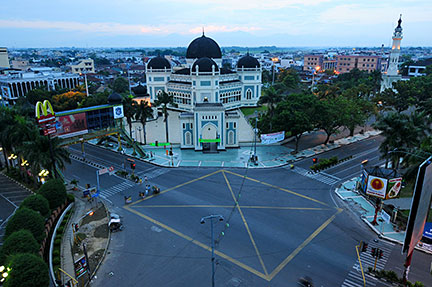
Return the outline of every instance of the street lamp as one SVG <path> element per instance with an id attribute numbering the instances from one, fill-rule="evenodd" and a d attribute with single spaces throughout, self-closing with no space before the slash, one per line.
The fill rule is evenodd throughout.
<path id="1" fill-rule="evenodd" d="M 206 223 L 204 222 L 209 219 L 211 223 L 211 240 L 212 258 L 211 257 L 212 264 L 212 287 L 216 286 L 215 285 L 215 265 L 214 246 L 214 236 L 213 225 L 214 219 L 218 219 L 219 221 L 223 221 L 224 219 L 225 218 L 221 215 L 210 215 L 202 218 L 201 219 L 200 223 L 202 224 Z"/>
<path id="2" fill-rule="evenodd" d="M 0 272 L 1 274 L 0 283 L 3 283 L 8 276 L 10 271 L 11 271 L 11 268 L 7 267 L 7 268 L 4 266 L 0 266 Z"/>
<path id="3" fill-rule="evenodd" d="M 275 74 L 275 64 L 279 59 L 276 57 L 275 57 L 271 59 L 273 64 L 272 67 L 272 73 L 273 71 L 272 76 L 272 85 L 274 84 Z"/>

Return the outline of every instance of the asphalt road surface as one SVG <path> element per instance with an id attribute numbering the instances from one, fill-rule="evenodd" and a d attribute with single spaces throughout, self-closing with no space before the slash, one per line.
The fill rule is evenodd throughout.
<path id="1" fill-rule="evenodd" d="M 211 225 L 209 221 L 200 225 L 200 218 L 213 214 L 221 214 L 225 221 L 214 223 L 216 257 L 215 286 L 297 286 L 297 279 L 306 275 L 312 278 L 316 286 L 359 286 L 360 278 L 355 247 L 361 240 L 382 246 L 387 251 L 384 259 L 379 263 L 381 267 L 396 266 L 400 268 L 404 262 L 395 255 L 401 246 L 375 241 L 376 237 L 352 211 L 332 193 L 333 188 L 345 180 L 359 174 L 362 160 L 369 159 L 369 165 L 382 165 L 377 148 L 382 138 L 376 137 L 322 154 L 326 158 L 336 155 L 340 158 L 353 155 L 352 159 L 318 174 L 309 173 L 311 158 L 296 162 L 294 170 L 285 167 L 266 169 L 176 168 L 161 168 L 137 160 L 135 174 L 148 177 L 150 183 L 161 188 L 161 194 L 140 199 L 137 194 L 145 187 L 116 176 L 102 175 L 100 179 L 101 195 L 107 202 L 110 210 L 123 216 L 125 228 L 122 232 L 113 233 L 107 256 L 94 281 L 92 286 L 211 286 Z M 86 144 L 86 158 L 102 166 L 112 166 L 116 169 L 121 169 L 126 160 L 125 156 Z M 96 185 L 96 167 L 73 159 L 64 172 L 68 179 L 78 179 L 81 186 L 87 184 Z M 430 262 L 430 257 L 423 255 L 415 256 L 423 269 Z M 371 278 L 366 278 L 368 286 L 387 286 Z M 132 196 L 134 203 L 125 205 L 124 196 Z M 80 155 L 80 146 L 71 146 L 73 154 Z M 361 254 L 366 264 L 370 261 L 367 254 Z"/>

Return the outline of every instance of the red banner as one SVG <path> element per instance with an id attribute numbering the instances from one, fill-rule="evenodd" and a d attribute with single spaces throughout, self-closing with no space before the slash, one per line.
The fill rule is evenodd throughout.
<path id="1" fill-rule="evenodd" d="M 77 114 L 62 116 L 58 117 L 56 122 L 57 134 L 60 138 L 65 138 L 79 135 L 84 134 L 88 132 L 87 128 L 86 117 L 86 113 L 79 113 Z"/>

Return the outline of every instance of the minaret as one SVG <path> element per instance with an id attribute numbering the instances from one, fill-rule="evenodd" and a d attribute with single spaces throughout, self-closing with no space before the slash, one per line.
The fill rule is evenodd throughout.
<path id="1" fill-rule="evenodd" d="M 392 39 L 393 39 L 392 48 L 389 61 L 389 66 L 387 71 L 387 75 L 391 76 L 395 76 L 398 75 L 398 65 L 400 53 L 400 46 L 402 38 L 403 38 L 402 33 L 402 29 L 401 25 L 402 21 L 401 18 L 402 14 L 398 22 L 398 26 L 395 29 Z"/>
<path id="2" fill-rule="evenodd" d="M 394 82 L 401 80 L 402 76 L 398 74 L 398 65 L 400 53 L 400 46 L 402 38 L 402 29 L 401 24 L 402 22 L 400 14 L 400 18 L 398 21 L 398 25 L 395 29 L 392 39 L 393 39 L 392 50 L 390 54 L 389 62 L 388 67 L 386 73 L 382 75 L 381 92 L 388 88 L 392 88 Z"/>

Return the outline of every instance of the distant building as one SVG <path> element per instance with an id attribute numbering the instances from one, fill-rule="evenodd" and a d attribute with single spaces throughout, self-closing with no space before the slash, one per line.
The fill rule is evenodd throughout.
<path id="1" fill-rule="evenodd" d="M 9 60 L 8 55 L 7 48 L 0 47 L 0 68 L 10 68 Z"/>
<path id="2" fill-rule="evenodd" d="M 408 69 L 408 76 L 413 77 L 422 76 L 426 75 L 425 71 L 427 66 L 428 66 L 432 65 L 432 58 L 428 58 L 430 59 L 426 59 L 420 60 L 410 65 Z"/>
<path id="3" fill-rule="evenodd" d="M 40 88 L 45 87 L 50 90 L 55 90 L 56 86 L 67 89 L 74 89 L 79 83 L 79 75 L 45 70 L 51 68 L 40 68 L 38 69 L 33 69 L 29 72 L 15 71 L 4 75 L 0 75 L 0 89 L 2 98 L 1 105 L 13 105 L 19 97 L 23 97 L 30 91 L 36 88 Z"/>
<path id="4" fill-rule="evenodd" d="M 320 67 L 320 69 L 323 65 L 324 57 L 324 55 L 320 54 L 310 54 L 304 56 L 304 65 L 303 70 L 306 71 L 311 71 L 316 69 L 316 67 Z"/>
<path id="5" fill-rule="evenodd" d="M 84 60 L 80 60 L 80 62 L 71 66 L 71 72 L 75 74 L 88 73 L 95 73 L 94 63 L 93 59 L 82 59 Z"/>
<path id="6" fill-rule="evenodd" d="M 401 41 L 403 37 L 401 24 L 402 22 L 401 17 L 398 22 L 398 26 L 395 29 L 392 39 L 393 39 L 392 48 L 390 55 L 388 68 L 386 73 L 382 75 L 381 90 L 382 91 L 388 88 L 392 88 L 393 83 L 402 79 L 402 76 L 398 74 L 399 70 L 398 64 L 399 64 L 400 49 Z"/>
<path id="7" fill-rule="evenodd" d="M 322 68 L 324 70 L 332 70 L 332 71 L 336 70 L 337 61 L 334 59 L 325 59 L 323 62 L 321 69 Z"/>
<path id="8" fill-rule="evenodd" d="M 12 60 L 11 63 L 12 68 L 17 69 L 23 71 L 24 71 L 30 68 L 29 61 L 27 60 Z"/>
<path id="9" fill-rule="evenodd" d="M 336 55 L 336 71 L 339 73 L 348 73 L 355 68 L 356 68 L 362 71 L 371 72 L 377 70 L 381 71 L 381 57 L 374 55 Z"/>

